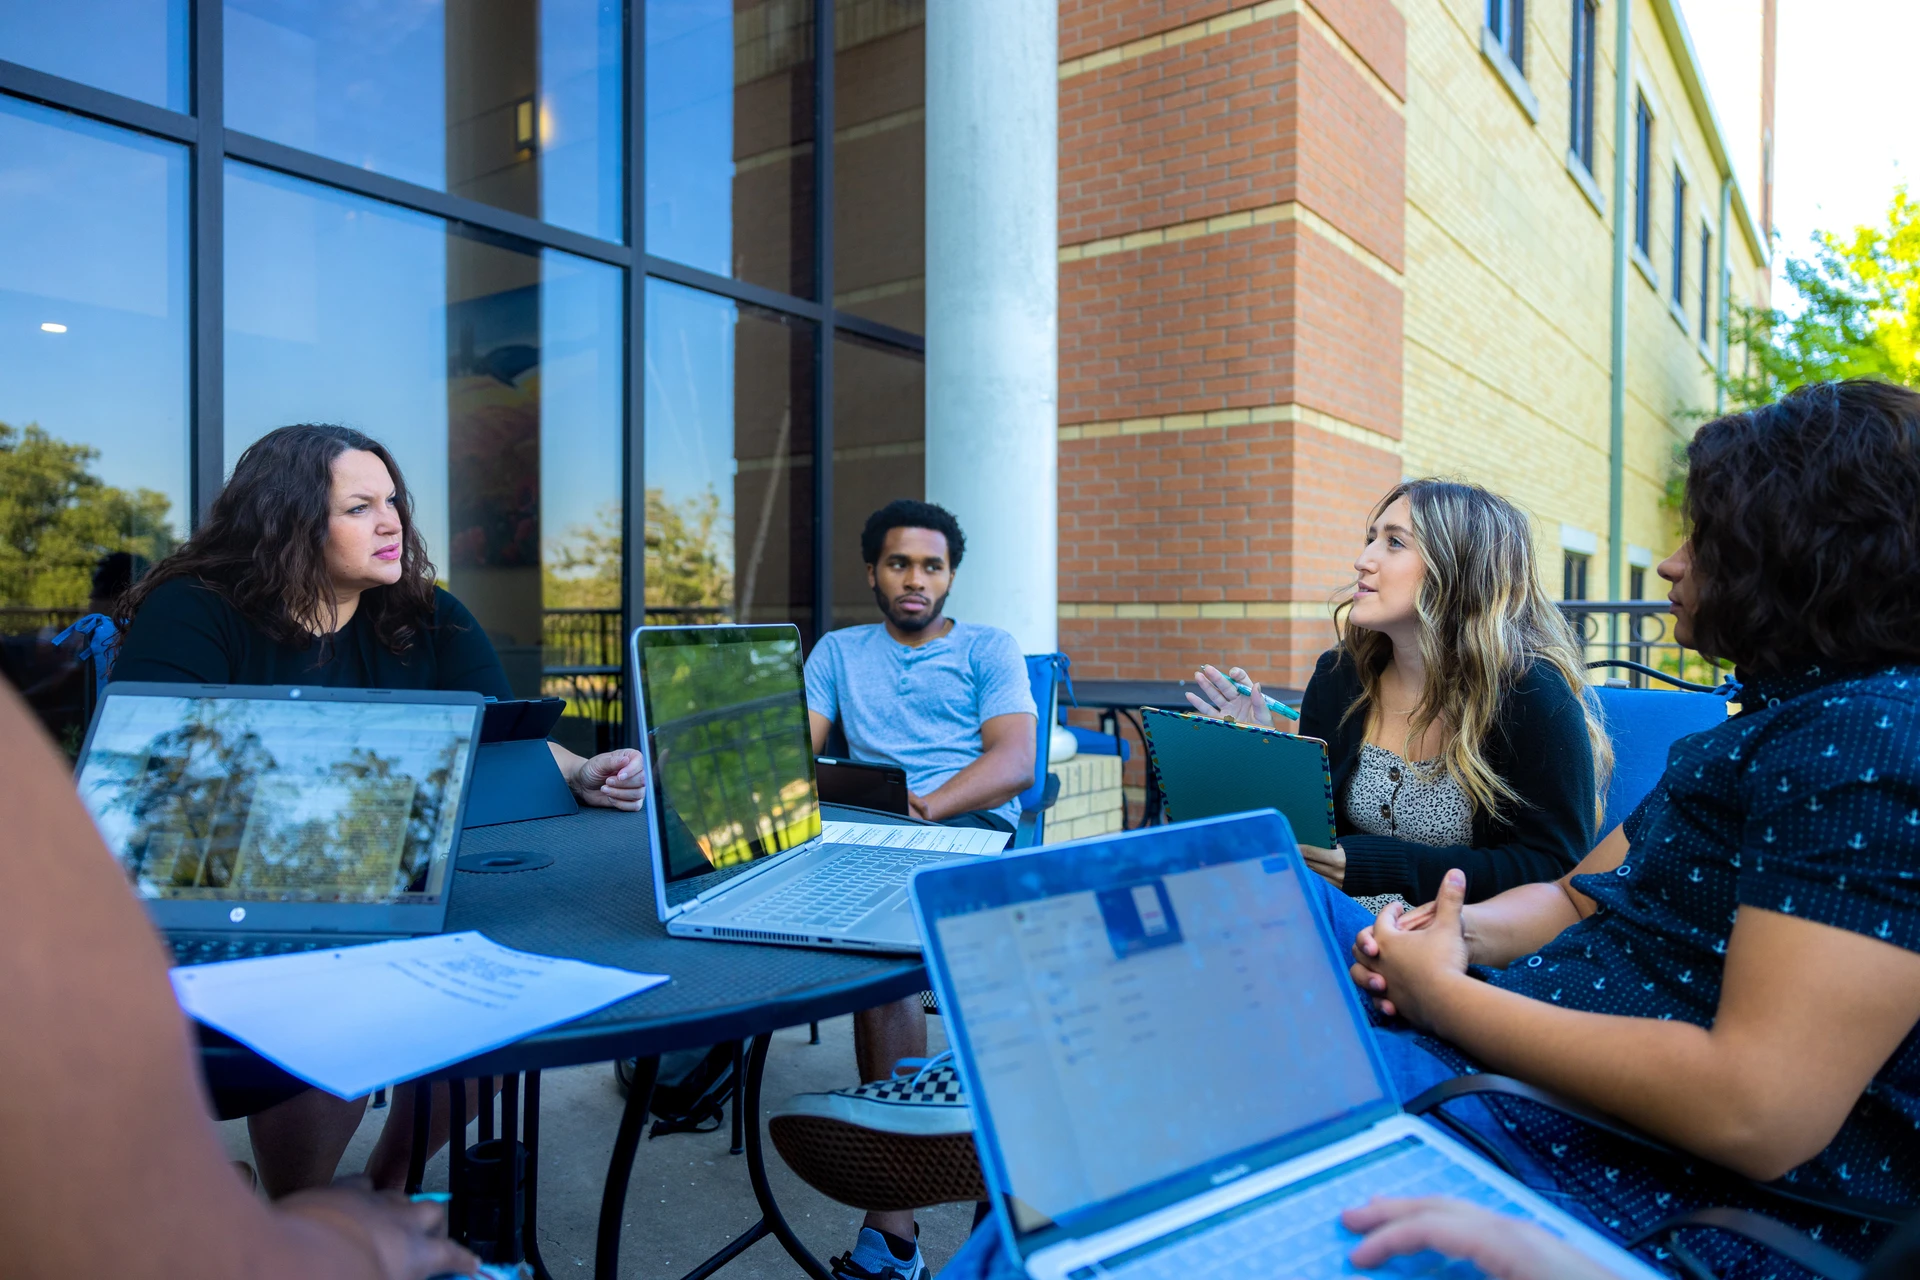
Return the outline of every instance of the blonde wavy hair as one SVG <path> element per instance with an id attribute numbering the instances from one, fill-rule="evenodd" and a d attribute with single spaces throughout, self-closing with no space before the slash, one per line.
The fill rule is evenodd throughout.
<path id="1" fill-rule="evenodd" d="M 1413 537 L 1426 569 L 1415 601 L 1426 687 L 1409 720 L 1409 745 L 1438 722 L 1447 734 L 1443 765 L 1479 809 L 1495 819 L 1518 795 L 1488 762 L 1485 745 L 1496 723 L 1501 700 L 1532 666 L 1548 663 L 1580 700 L 1595 765 L 1596 825 L 1601 819 L 1613 761 L 1609 739 L 1587 692 L 1582 650 L 1562 612 L 1540 587 L 1529 518 L 1511 502 L 1475 484 L 1425 477 L 1400 483 L 1374 506 L 1371 524 L 1402 496 L 1408 500 Z M 1388 636 L 1349 622 L 1354 595 L 1350 587 L 1335 600 L 1334 615 L 1342 645 L 1355 667 L 1363 690 L 1344 715 L 1368 714 L 1378 705 L 1381 676 L 1393 656 Z"/>

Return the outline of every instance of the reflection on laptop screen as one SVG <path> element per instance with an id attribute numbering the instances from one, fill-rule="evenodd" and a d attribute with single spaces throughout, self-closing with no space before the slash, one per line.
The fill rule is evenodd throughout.
<path id="1" fill-rule="evenodd" d="M 115 693 L 110 687 L 78 776 L 80 794 L 109 847 L 143 898 L 387 904 L 432 903 L 443 893 L 475 718 L 471 706 L 169 696 Z"/>
<path id="2" fill-rule="evenodd" d="M 1223 863 L 940 918 L 935 923 L 1013 1198 L 1017 1226 L 1025 1230 L 1337 1117 L 1381 1098 L 1376 1078 L 1292 864 L 1282 856 Z"/>
<path id="3" fill-rule="evenodd" d="M 665 856 L 668 904 L 688 901 L 761 859 L 800 845 L 822 832 L 797 630 L 783 626 L 642 630 L 640 650 L 641 679 L 656 787 L 650 801 Z"/>

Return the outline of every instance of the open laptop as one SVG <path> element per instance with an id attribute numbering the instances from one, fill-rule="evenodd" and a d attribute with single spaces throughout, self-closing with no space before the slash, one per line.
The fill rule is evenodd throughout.
<path id="1" fill-rule="evenodd" d="M 1539 1224 L 1626 1278 L 1652 1280 L 1656 1273 L 1533 1194 L 1431 1123 L 1401 1113 L 1335 939 L 1309 897 L 1308 872 L 1285 820 L 1271 810 L 1047 847 L 1031 854 L 927 870 L 916 875 L 910 893 L 925 932 L 927 961 L 972 1112 L 983 1173 L 1010 1253 L 1035 1280 L 1236 1275 L 1303 1277 L 1357 1275 L 1346 1259 L 1357 1238 L 1338 1224 L 1338 1213 L 1376 1196 L 1456 1196 Z M 1394 1275 L 1479 1275 L 1425 1254 L 1387 1269 Z"/>
<path id="2" fill-rule="evenodd" d="M 1160 788 L 1168 820 L 1176 823 L 1273 807 L 1280 811 L 1303 844 L 1329 849 L 1335 842 L 1335 814 L 1326 743 L 1319 739 L 1192 713 L 1142 708 L 1142 722 L 1150 763 Z"/>
<path id="3" fill-rule="evenodd" d="M 478 693 L 118 682 L 107 685 L 79 758 L 78 789 L 107 845 L 173 946 L 176 963 L 198 963 L 435 934 L 442 931 L 485 702 Z"/>
<path id="4" fill-rule="evenodd" d="M 637 628 L 631 641 L 651 788 L 648 828 L 659 917 L 672 936 L 908 953 L 920 951 L 919 936 L 905 890 L 908 877 L 921 866 L 973 856 L 907 846 L 921 828 L 900 827 L 901 847 L 829 843 L 824 839 L 797 627 L 782 624 Z"/>

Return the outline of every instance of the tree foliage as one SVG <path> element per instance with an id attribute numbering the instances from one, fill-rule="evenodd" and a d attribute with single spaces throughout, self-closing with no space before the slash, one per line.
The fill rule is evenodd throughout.
<path id="1" fill-rule="evenodd" d="M 1885 226 L 1857 226 L 1849 234 L 1817 233 L 1811 259 L 1789 258 L 1784 270 L 1800 301 L 1796 311 L 1735 307 L 1732 340 L 1745 349 L 1744 367 L 1726 378 L 1726 390 L 1735 408 L 1750 408 L 1771 403 L 1802 384 L 1856 376 L 1874 376 L 1911 386 L 1920 386 L 1920 204 L 1903 187 L 1893 194 Z"/>
<path id="2" fill-rule="evenodd" d="M 733 583 L 724 541 L 730 534 L 717 496 L 712 490 L 669 504 L 660 488 L 646 491 L 645 604 L 651 606 L 693 606 L 732 607 Z M 620 607 L 621 519 L 618 507 L 603 508 L 593 525 L 573 528 L 546 576 L 547 607 Z"/>
<path id="3" fill-rule="evenodd" d="M 91 446 L 61 441 L 33 423 L 19 429 L 0 422 L 0 566 L 0 605 L 71 608 L 87 602 L 92 574 L 101 557 L 116 551 L 129 551 L 155 562 L 174 548 L 174 539 L 168 516 L 171 504 L 164 494 L 145 488 L 126 490 L 106 485 L 90 470 L 100 451 Z"/>

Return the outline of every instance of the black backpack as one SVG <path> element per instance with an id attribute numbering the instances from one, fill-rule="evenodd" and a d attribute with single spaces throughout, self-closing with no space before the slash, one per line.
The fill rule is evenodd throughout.
<path id="1" fill-rule="evenodd" d="M 709 1048 L 672 1051 L 661 1056 L 648 1111 L 656 1118 L 647 1135 L 651 1138 L 682 1132 L 711 1133 L 723 1123 L 725 1105 L 734 1088 L 737 1064 L 743 1046 L 737 1042 L 724 1042 Z M 629 1094 L 636 1070 L 636 1059 L 621 1059 L 614 1063 L 616 1080 L 622 1096 Z"/>

